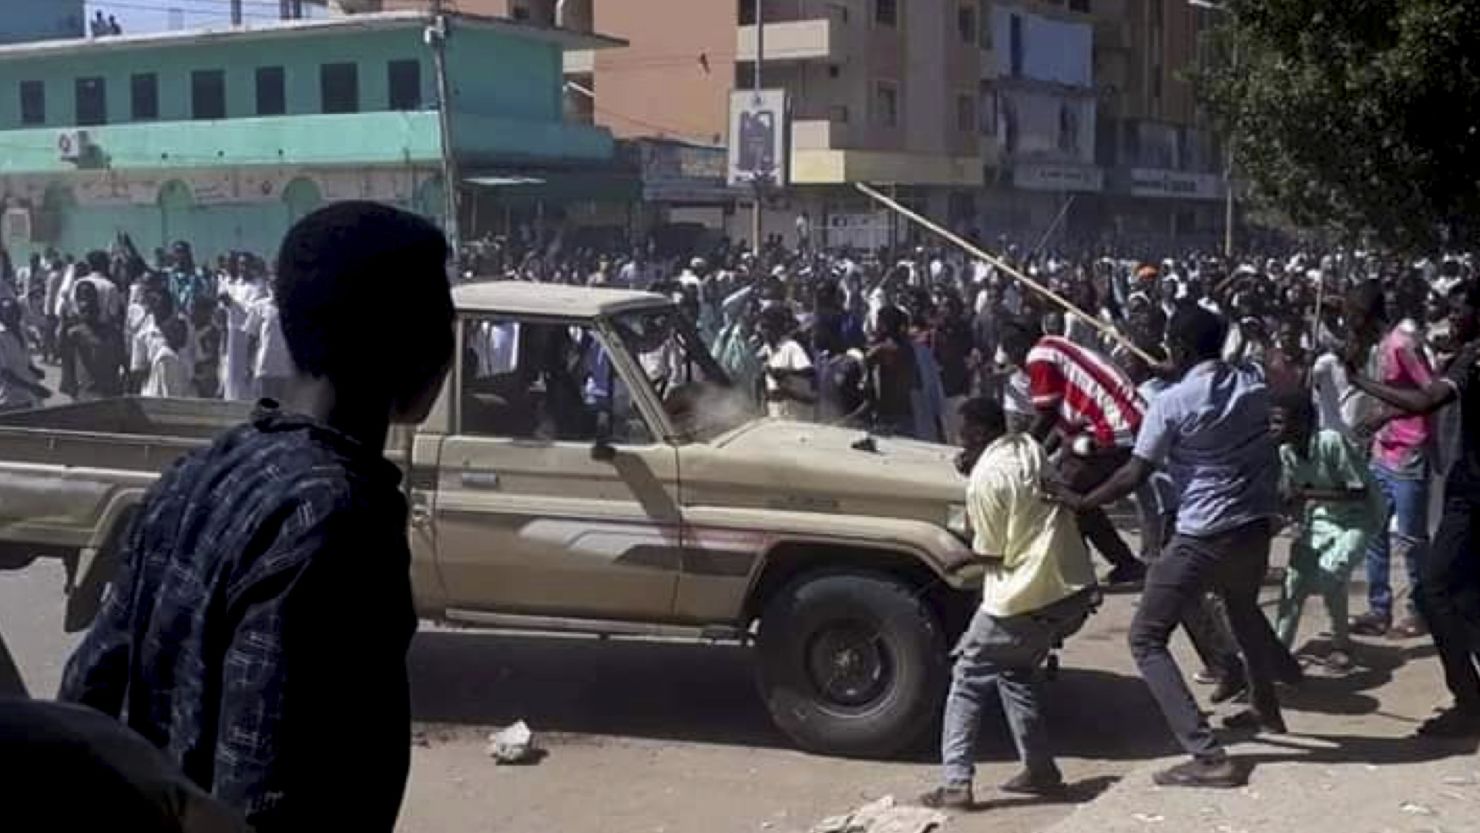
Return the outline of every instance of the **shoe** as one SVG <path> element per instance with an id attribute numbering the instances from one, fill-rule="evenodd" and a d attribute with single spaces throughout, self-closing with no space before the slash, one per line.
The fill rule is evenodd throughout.
<path id="1" fill-rule="evenodd" d="M 943 809 L 970 810 L 974 805 L 973 789 L 969 784 L 958 786 L 941 786 L 923 794 L 917 799 L 919 805 L 932 809 Z"/>
<path id="2" fill-rule="evenodd" d="M 1156 785 L 1167 787 L 1188 787 L 1235 788 L 1243 786 L 1247 779 L 1246 773 L 1230 759 L 1225 757 L 1218 760 L 1193 759 L 1154 774 L 1152 779 Z"/>
<path id="3" fill-rule="evenodd" d="M 1219 680 L 1216 687 L 1210 695 L 1210 701 L 1215 704 L 1220 704 L 1233 699 L 1246 691 L 1248 685 L 1246 677 L 1242 673 L 1236 676 L 1227 676 Z"/>
<path id="4" fill-rule="evenodd" d="M 1324 665 L 1330 671 L 1342 673 L 1351 671 L 1355 665 L 1354 659 L 1348 651 L 1343 649 L 1332 649 L 1324 659 Z"/>
<path id="5" fill-rule="evenodd" d="M 1415 734 L 1420 737 L 1439 739 L 1463 739 L 1480 737 L 1480 708 L 1472 707 L 1467 708 L 1454 706 L 1422 724 Z"/>
<path id="6" fill-rule="evenodd" d="M 1145 579 L 1146 567 L 1139 562 L 1133 561 L 1114 567 L 1107 576 L 1104 583 L 1109 586 L 1140 584 Z"/>
<path id="7" fill-rule="evenodd" d="M 1352 633 L 1364 636 L 1385 636 L 1389 631 L 1391 624 L 1390 616 L 1370 611 L 1369 612 L 1350 619 L 1349 626 Z"/>
<path id="8" fill-rule="evenodd" d="M 1426 636 L 1429 631 L 1422 619 L 1416 615 L 1407 615 L 1388 631 L 1387 636 L 1392 639 L 1399 640 L 1413 639 Z"/>
<path id="9" fill-rule="evenodd" d="M 1056 767 L 1036 773 L 1026 769 L 1000 786 L 1001 791 L 1009 793 L 1041 796 L 1061 793 L 1066 788 L 1061 773 Z"/>
<path id="10" fill-rule="evenodd" d="M 1234 714 L 1224 719 L 1223 724 L 1228 729 L 1239 731 L 1250 731 L 1274 734 L 1288 734 L 1287 728 L 1278 709 L 1272 710 L 1258 710 L 1251 708 Z"/>

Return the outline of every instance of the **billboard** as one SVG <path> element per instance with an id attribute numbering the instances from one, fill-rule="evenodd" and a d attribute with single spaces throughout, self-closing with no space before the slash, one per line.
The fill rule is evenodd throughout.
<path id="1" fill-rule="evenodd" d="M 756 184 L 785 185 L 787 180 L 786 133 L 786 95 L 784 90 L 732 91 L 730 105 L 727 182 L 731 186 L 749 186 Z"/>

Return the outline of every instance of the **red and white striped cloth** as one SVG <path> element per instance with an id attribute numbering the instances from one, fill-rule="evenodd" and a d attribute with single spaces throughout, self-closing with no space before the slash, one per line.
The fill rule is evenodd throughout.
<path id="1" fill-rule="evenodd" d="M 1025 362 L 1030 382 L 1029 390 L 1035 409 L 1057 408 L 1060 430 L 1070 436 L 1088 432 L 1100 448 L 1132 446 L 1141 423 L 1145 406 L 1131 380 L 1104 355 L 1058 336 L 1044 336 L 1030 351 Z"/>

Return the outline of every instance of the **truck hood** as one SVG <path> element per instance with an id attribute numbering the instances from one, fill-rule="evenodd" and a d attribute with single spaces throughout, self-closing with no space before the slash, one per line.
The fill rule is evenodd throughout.
<path id="1" fill-rule="evenodd" d="M 965 481 L 953 467 L 956 448 L 890 437 L 872 437 L 873 451 L 853 447 L 870 436 L 862 430 L 766 419 L 747 424 L 709 443 L 704 453 L 685 463 L 682 474 L 689 498 L 708 503 L 758 505 L 770 508 L 925 520 L 935 524 L 945 523 L 949 506 L 964 501 Z"/>

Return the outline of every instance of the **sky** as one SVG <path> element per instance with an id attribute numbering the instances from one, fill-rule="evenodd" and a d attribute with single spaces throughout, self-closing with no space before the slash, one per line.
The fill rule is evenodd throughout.
<path id="1" fill-rule="evenodd" d="M 90 21 L 97 10 L 115 16 L 124 32 L 133 33 L 168 30 L 174 28 L 197 28 L 226 25 L 230 22 L 230 0 L 115 0 L 90 0 L 87 4 L 87 16 Z M 244 19 L 248 23 L 260 23 L 277 19 L 279 15 L 279 0 L 243 0 Z M 305 5 L 305 15 L 320 16 L 324 13 L 322 7 Z M 178 10 L 178 14 L 172 14 L 172 10 Z"/>

